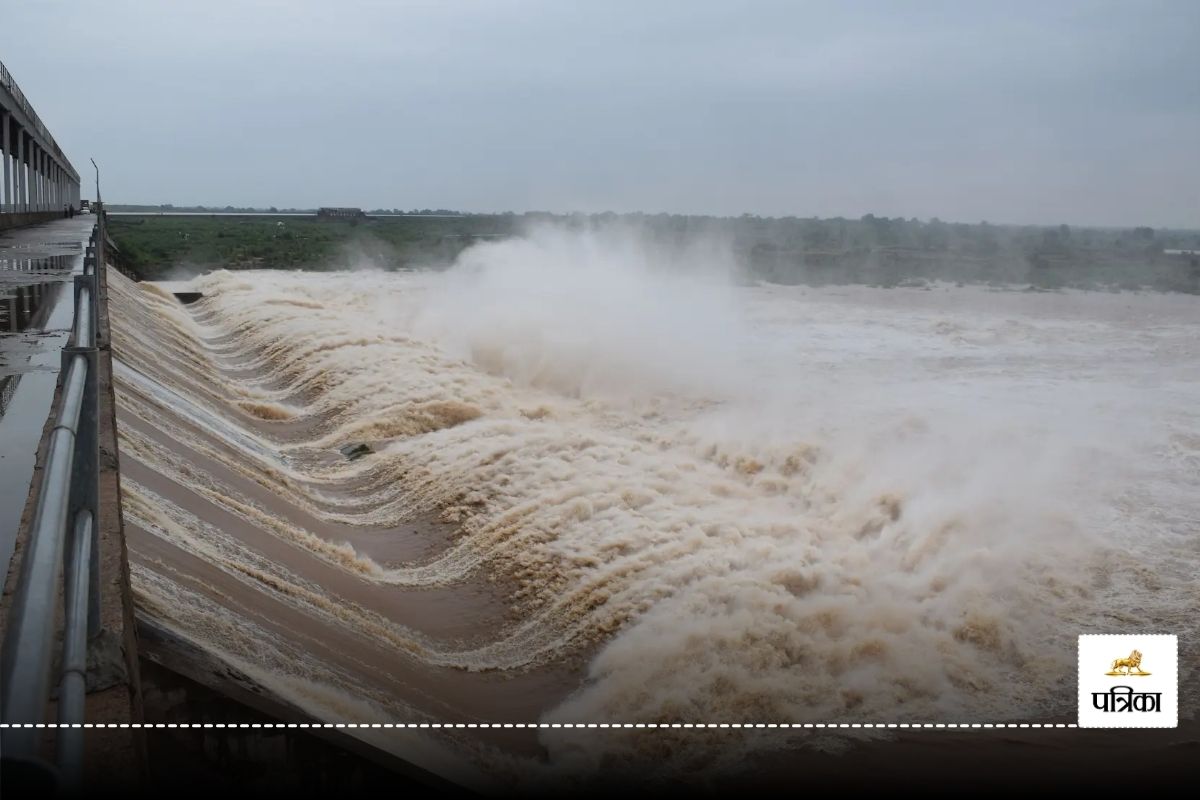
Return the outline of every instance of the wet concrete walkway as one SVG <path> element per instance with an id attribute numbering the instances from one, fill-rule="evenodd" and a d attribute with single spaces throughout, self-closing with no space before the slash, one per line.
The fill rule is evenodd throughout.
<path id="1" fill-rule="evenodd" d="M 51 405 L 60 363 L 60 351 L 67 340 L 73 317 L 71 275 L 82 270 L 83 255 L 96 218 L 90 214 L 33 226 L 0 232 L 0 575 L 7 571 L 32 475 L 38 443 Z"/>

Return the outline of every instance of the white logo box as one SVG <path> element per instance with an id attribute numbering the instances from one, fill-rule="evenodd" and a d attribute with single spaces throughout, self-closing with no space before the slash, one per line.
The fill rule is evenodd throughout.
<path id="1" fill-rule="evenodd" d="M 1079 663 L 1078 684 L 1078 725 L 1082 728 L 1101 728 L 1178 727 L 1178 645 L 1176 635 L 1149 634 L 1079 635 L 1078 646 Z M 1114 668 L 1114 662 L 1127 660 L 1135 650 L 1141 654 L 1140 663 L 1136 668 L 1120 663 Z M 1122 674 L 1106 674 L 1114 671 Z"/>

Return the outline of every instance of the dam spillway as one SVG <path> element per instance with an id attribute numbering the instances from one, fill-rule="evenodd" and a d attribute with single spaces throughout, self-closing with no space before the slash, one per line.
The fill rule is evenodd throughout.
<path id="1" fill-rule="evenodd" d="M 315 396 L 308 387 L 286 388 L 286 375 L 270 373 L 254 347 L 240 348 L 234 336 L 215 334 L 215 316 L 201 304 L 192 317 L 171 296 L 113 274 L 110 280 L 123 504 L 132 582 L 140 620 L 202 647 L 279 702 L 296 707 L 315 719 L 363 722 L 465 722 L 535 720 L 578 683 L 578 664 L 539 665 L 515 675 L 501 671 L 523 660 L 518 646 L 494 635 L 519 627 L 500 587 L 463 567 L 471 558 L 456 545 L 457 529 L 430 509 L 413 508 L 389 477 L 371 473 L 370 462 L 353 463 L 329 446 L 309 447 L 336 434 L 336 421 L 293 422 L 282 404 Z M 461 780 L 465 767 L 437 750 L 402 742 L 405 758 L 436 772 L 452 772 Z M 526 737 L 505 735 L 505 747 L 528 756 L 538 751 L 532 731 Z M 454 742 L 454 751 L 479 747 L 470 740 Z"/>
<path id="2" fill-rule="evenodd" d="M 489 245 L 451 273 L 210 273 L 185 285 L 203 298 L 183 306 L 170 288 L 109 278 L 124 514 L 138 624 L 164 630 L 313 720 L 356 722 L 778 722 L 1061 719 L 1071 712 L 1075 632 L 1120 626 L 1117 597 L 1178 630 L 1189 589 L 1184 532 L 1197 513 L 1181 480 L 1196 451 L 1190 297 L 1047 296 L 976 289 L 810 291 L 767 286 L 709 290 L 615 271 L 567 278 L 558 270 L 491 269 L 528 243 Z M 354 733 L 435 771 L 510 784 L 565 764 L 584 772 L 657 758 L 659 770 L 733 769 L 738 761 L 815 743 L 804 730 L 735 743 L 682 730 L 641 734 L 495 730 Z M 1175 387 L 1151 400 L 1135 389 L 1154 375 Z M 1125 420 L 1129 435 L 1096 436 Z"/>

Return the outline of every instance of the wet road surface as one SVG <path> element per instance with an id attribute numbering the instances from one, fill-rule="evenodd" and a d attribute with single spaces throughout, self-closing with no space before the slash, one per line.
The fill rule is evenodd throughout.
<path id="1" fill-rule="evenodd" d="M 0 561 L 7 570 L 33 470 L 39 438 L 51 404 L 60 363 L 60 349 L 66 344 L 72 320 L 71 274 L 81 271 L 85 247 L 96 217 L 84 215 L 25 228 L 0 232 Z"/>

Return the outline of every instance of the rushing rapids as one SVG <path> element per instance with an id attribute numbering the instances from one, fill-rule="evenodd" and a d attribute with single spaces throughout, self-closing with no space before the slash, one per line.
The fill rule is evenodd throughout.
<path id="1" fill-rule="evenodd" d="M 914 289 L 735 287 L 712 272 L 686 278 L 626 248 L 551 233 L 472 248 L 449 272 L 216 272 L 189 281 L 204 299 L 184 307 L 164 288 L 109 277 L 124 512 L 138 613 L 209 652 L 321 720 L 365 722 L 846 722 L 1041 720 L 1073 713 L 1075 634 L 1152 628 L 1180 634 L 1185 653 L 1195 635 L 1200 521 L 1200 317 L 1194 297 L 1143 294 L 1035 293 L 944 287 Z M 360 732 L 441 771 L 468 769 L 502 779 L 653 758 L 658 769 L 722 768 L 746 754 L 806 743 L 805 731 L 736 740 L 681 729 L 642 735 L 549 730 Z M 353 461 L 341 449 L 362 444 L 371 450 Z"/>

